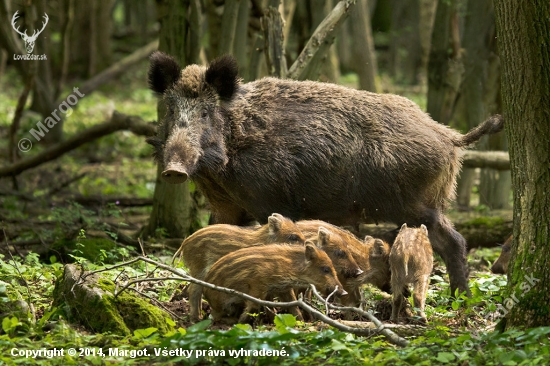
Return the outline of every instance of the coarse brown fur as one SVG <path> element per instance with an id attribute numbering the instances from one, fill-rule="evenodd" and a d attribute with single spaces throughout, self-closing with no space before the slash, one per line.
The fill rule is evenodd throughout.
<path id="1" fill-rule="evenodd" d="M 390 248 L 389 244 L 381 240 L 367 236 L 364 241 L 359 240 L 355 235 L 348 231 L 320 220 L 301 220 L 296 222 L 296 225 L 307 238 L 321 225 L 331 231 L 333 237 L 338 237 L 341 243 L 339 247 L 345 247 L 355 262 L 359 266 L 361 273 L 356 276 L 345 275 L 337 271 L 340 280 L 348 294 L 339 300 L 346 306 L 359 306 L 361 299 L 361 290 L 362 285 L 369 283 L 374 285 L 383 290 L 390 291 L 389 285 L 390 275 L 388 259 Z"/>
<path id="2" fill-rule="evenodd" d="M 333 263 L 341 283 L 344 278 L 355 277 L 362 274 L 362 270 L 354 258 L 351 254 L 349 247 L 350 242 L 357 240 L 354 235 L 347 231 L 323 221 L 319 220 L 303 220 L 295 222 L 296 225 L 308 240 L 316 240 L 319 238 L 317 246 L 326 252 Z"/>
<path id="3" fill-rule="evenodd" d="M 443 213 L 448 201 L 454 198 L 457 173 L 460 169 L 463 147 L 479 139 L 482 135 L 500 130 L 503 124 L 501 117 L 496 115 L 465 135 L 434 121 L 410 100 L 396 95 L 370 93 L 327 83 L 266 78 L 244 84 L 238 79 L 236 61 L 229 56 L 214 60 L 209 67 L 190 65 L 181 71 L 173 59 L 161 53 L 154 53 L 151 59 L 150 80 L 151 88 L 158 94 L 162 94 L 168 108 L 157 138 L 148 139 L 155 147 L 155 157 L 165 166 L 164 177 L 169 182 L 180 183 L 191 177 L 210 201 L 214 222 L 242 225 L 252 217 L 262 223 L 271 212 L 278 212 L 295 220 L 315 218 L 339 225 L 356 225 L 361 221 L 425 224 L 429 229 L 431 243 L 446 263 L 452 288 L 468 291 L 467 283 L 466 242 Z"/>
<path id="4" fill-rule="evenodd" d="M 305 246 L 296 246 L 275 244 L 241 249 L 224 256 L 213 265 L 206 277 L 206 281 L 218 286 L 230 288 L 250 295 L 260 299 L 265 299 L 277 296 L 283 301 L 294 300 L 288 295 L 293 293 L 292 288 L 313 284 L 324 294 L 332 293 L 338 285 L 338 292 L 342 293 L 342 286 L 337 278 L 335 270 L 327 254 L 320 250 L 314 245 L 308 242 Z M 222 322 L 232 324 L 250 322 L 250 313 L 258 313 L 260 309 L 258 305 L 234 295 L 224 293 L 211 289 L 205 288 L 204 293 L 207 300 L 211 307 L 211 313 L 215 322 Z"/>
<path id="5" fill-rule="evenodd" d="M 268 223 L 260 227 L 242 227 L 223 224 L 211 225 L 199 230 L 184 240 L 178 251 L 174 254 L 174 258 L 178 257 L 183 260 L 191 276 L 201 280 L 205 279 L 209 270 L 215 262 L 225 255 L 246 247 L 277 243 L 289 243 L 304 244 L 306 239 L 294 222 L 274 212 L 268 219 Z M 195 321 L 200 319 L 201 300 L 203 290 L 201 285 L 189 284 L 190 320 Z"/>
<path id="6" fill-rule="evenodd" d="M 510 261 L 511 257 L 511 251 L 513 235 L 510 235 L 502 246 L 501 254 L 491 267 L 491 271 L 495 274 L 507 274 Z"/>
<path id="7" fill-rule="evenodd" d="M 391 272 L 391 285 L 393 294 L 392 321 L 397 322 L 403 301 L 403 290 L 406 285 L 413 283 L 413 299 L 415 308 L 419 308 L 419 315 L 423 323 L 427 321 L 424 311 L 426 295 L 428 288 L 429 280 L 433 267 L 433 254 L 431 245 L 428 236 L 427 228 L 423 225 L 419 228 L 409 228 L 404 223 L 391 249 L 389 260 Z"/>
<path id="8" fill-rule="evenodd" d="M 360 306 L 362 298 L 361 287 L 365 284 L 371 284 L 387 292 L 390 291 L 390 275 L 389 261 L 390 245 L 382 240 L 367 236 L 364 242 L 358 240 L 352 245 L 350 245 L 350 252 L 364 273 L 355 278 L 347 278 L 342 281 L 344 288 L 349 294 L 341 298 L 342 304 L 346 306 Z"/>

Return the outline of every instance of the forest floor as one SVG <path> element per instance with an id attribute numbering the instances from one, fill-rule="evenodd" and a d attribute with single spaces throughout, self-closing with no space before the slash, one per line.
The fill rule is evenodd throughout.
<path id="1" fill-rule="evenodd" d="M 243 326 L 211 328 L 208 320 L 192 326 L 187 319 L 187 301 L 185 291 L 180 295 L 181 281 L 168 281 L 150 287 L 149 294 L 174 313 L 175 332 L 163 335 L 151 329 L 124 337 L 111 334 L 96 334 L 78 325 L 68 323 L 61 308 L 52 308 L 54 284 L 63 271 L 62 262 L 80 260 L 78 246 L 68 251 L 64 246 L 69 239 L 78 244 L 80 239 L 106 238 L 117 243 L 99 252 L 87 266 L 95 269 L 140 255 L 142 250 L 135 242 L 123 243 L 125 238 L 135 236 L 148 221 L 157 168 L 150 156 L 151 150 L 142 137 L 126 132 L 118 132 L 89 143 L 55 160 L 24 172 L 15 179 L 0 179 L 0 301 L 7 301 L 6 287 L 14 289 L 18 297 L 34 307 L 34 318 L 29 321 L 8 316 L 3 317 L 0 333 L 0 364 L 27 364 L 25 357 L 13 350 L 71 348 L 84 350 L 81 357 L 66 356 L 54 358 L 38 357 L 32 362 L 44 364 L 148 364 L 152 362 L 202 364 L 310 364 L 314 362 L 330 364 L 480 364 L 508 365 L 545 363 L 550 356 L 550 328 L 539 328 L 522 331 L 516 330 L 500 333 L 493 331 L 502 317 L 506 276 L 490 274 L 489 268 L 499 255 L 499 248 L 474 248 L 469 254 L 471 298 L 451 296 L 443 265 L 436 265 L 427 299 L 428 326 L 407 337 L 412 343 L 402 349 L 389 343 L 382 336 L 360 337 L 330 328 L 319 322 L 298 322 L 288 317 L 277 317 L 276 325 Z M 147 64 L 143 62 L 117 80 L 80 100 L 73 114 L 65 122 L 65 134 L 71 135 L 108 119 L 114 110 L 151 121 L 156 119 L 156 100 L 146 85 Z M 0 161 L 7 166 L 7 138 L 21 86 L 14 74 L 7 73 L 0 81 Z M 167 239 L 160 229 L 157 236 L 144 243 L 145 255 L 168 264 L 181 241 Z M 149 354 L 167 349 L 204 350 L 191 356 L 165 357 L 91 354 L 107 347 L 127 351 L 148 349 Z M 496 216 L 511 222 L 511 211 L 493 212 L 475 202 L 475 191 L 472 209 L 467 212 L 451 209 L 449 214 L 453 222 Z M 389 318 L 388 294 L 366 288 L 366 309 L 375 309 L 381 321 Z M 237 357 L 228 357 L 229 350 L 285 350 L 284 356 L 272 357 L 241 354 Z M 27 136 L 40 117 L 32 113 L 25 113 L 16 140 Z M 422 105 L 422 89 L 388 86 L 387 90 L 407 95 Z M 36 143 L 30 152 L 20 154 L 21 159 L 44 152 L 44 146 Z M 138 274 L 145 273 L 142 265 L 132 269 Z M 108 271 L 108 275 L 114 279 L 118 271 Z M 339 312 L 332 312 L 330 317 L 341 318 Z M 352 83 L 354 78 L 346 77 L 346 83 Z"/>

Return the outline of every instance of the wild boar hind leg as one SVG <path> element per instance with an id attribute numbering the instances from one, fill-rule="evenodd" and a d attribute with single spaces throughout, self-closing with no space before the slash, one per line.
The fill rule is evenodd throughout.
<path id="1" fill-rule="evenodd" d="M 445 215 L 436 209 L 424 208 L 424 210 L 418 210 L 422 213 L 411 219 L 402 221 L 413 226 L 418 226 L 423 223 L 427 226 L 429 239 L 433 249 L 443 260 L 448 271 L 451 290 L 453 295 L 457 288 L 460 292 L 466 292 L 467 296 L 472 296 L 468 286 L 468 281 L 467 248 L 466 241 L 462 235 L 455 230 L 453 225 Z"/>
<path id="2" fill-rule="evenodd" d="M 427 323 L 427 319 L 426 315 L 424 311 L 425 307 L 426 295 L 428 289 L 429 279 L 429 274 L 423 275 L 415 280 L 414 284 L 413 293 L 414 291 L 413 297 L 414 307 L 418 309 L 418 314 L 421 318 L 422 322 Z"/>
<path id="3" fill-rule="evenodd" d="M 188 288 L 190 309 L 189 314 L 191 322 L 196 322 L 201 319 L 202 301 L 202 296 L 203 290 L 202 286 L 196 284 L 190 283 Z"/>

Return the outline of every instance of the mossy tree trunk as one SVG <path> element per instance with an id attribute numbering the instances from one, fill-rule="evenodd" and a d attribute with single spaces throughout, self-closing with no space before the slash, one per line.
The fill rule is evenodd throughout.
<path id="1" fill-rule="evenodd" d="M 525 328 L 550 325 L 550 319 L 550 231 L 550 157 L 549 152 L 550 130 L 550 46 L 550 3 L 546 0 L 534 0 L 523 2 L 508 0 L 494 0 L 496 22 L 502 69 L 502 94 L 511 165 L 512 179 L 514 190 L 514 232 L 511 264 L 508 275 L 509 297 L 503 302 L 508 311 L 506 318 L 508 328 L 517 327 Z"/>
<path id="2" fill-rule="evenodd" d="M 145 235 L 154 237 L 159 229 L 163 229 L 168 236 L 181 238 L 186 236 L 195 229 L 195 225 L 198 221 L 197 216 L 197 211 L 193 197 L 194 190 L 192 184 L 188 182 L 173 185 L 165 182 L 160 178 L 163 167 L 159 165 L 158 169 L 154 194 L 153 208 Z M 190 45 L 196 45 L 201 42 L 191 41 L 191 37 L 200 37 L 201 32 L 196 29 L 190 29 L 189 16 L 191 1 L 162 0 L 157 2 L 157 8 L 160 25 L 159 50 L 169 54 L 176 58 L 182 66 L 196 62 L 199 52 L 191 49 Z M 158 120 L 162 123 L 166 107 L 159 100 L 158 111 Z"/>

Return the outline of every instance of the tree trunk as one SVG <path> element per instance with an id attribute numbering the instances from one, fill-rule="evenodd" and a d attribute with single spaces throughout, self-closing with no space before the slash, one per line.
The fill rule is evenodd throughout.
<path id="1" fill-rule="evenodd" d="M 514 190 L 514 227 L 511 264 L 508 275 L 508 297 L 504 302 L 506 313 L 506 327 L 530 328 L 550 325 L 550 268 L 547 263 L 550 251 L 550 195 L 547 190 L 550 185 L 549 152 L 548 148 L 550 139 L 550 116 L 548 109 L 550 102 L 550 11 L 550 3 L 546 0 L 534 0 L 526 2 L 520 2 L 508 0 L 494 0 L 499 47 L 502 67 L 502 95 L 507 136 L 509 144 L 512 178 Z"/>
<path id="2" fill-rule="evenodd" d="M 283 44 L 283 21 L 278 9 L 274 7 L 270 6 L 265 10 L 264 15 L 261 19 L 262 28 L 264 33 L 266 62 L 270 75 L 281 78 L 285 78 L 287 73 L 287 67 Z"/>
<path id="3" fill-rule="evenodd" d="M 458 25 L 458 11 L 457 9 L 459 0 L 439 0 L 437 6 L 435 19 L 433 27 L 431 47 L 429 56 L 428 67 L 428 88 L 427 111 L 434 120 L 444 124 L 448 124 L 453 113 L 456 99 L 462 78 L 463 70 L 460 49 L 460 41 Z"/>
<path id="4" fill-rule="evenodd" d="M 192 193 L 195 189 L 193 183 L 186 182 L 182 184 L 171 185 L 160 179 L 163 168 L 159 164 L 154 194 L 154 203 L 148 226 L 145 231 L 145 236 L 154 236 L 159 234 L 159 230 L 165 231 L 161 233 L 173 237 L 185 237 L 192 231 L 197 220 L 193 213 L 197 212 L 193 202 Z M 159 45 L 159 50 L 172 55 L 183 66 L 187 65 L 192 55 L 197 54 L 196 50 L 191 50 L 189 46 L 192 43 L 187 41 L 190 33 L 188 18 L 190 5 L 190 1 L 166 0 L 157 1 L 160 26 Z M 162 101 L 159 101 L 158 112 L 158 120 L 162 123 L 165 111 L 165 107 Z"/>
<path id="5" fill-rule="evenodd" d="M 324 54 L 320 57 L 316 57 L 313 62 L 311 62 L 306 71 L 305 79 L 328 81 L 335 83 L 339 80 L 339 66 L 335 46 L 332 44 L 327 47 L 326 51 L 323 51 Z M 317 28 L 325 18 L 333 9 L 333 4 L 332 0 L 309 0 L 311 19 L 311 23 L 310 35 L 314 33 Z"/>
<path id="6" fill-rule="evenodd" d="M 483 122 L 489 114 L 484 102 L 485 89 L 488 75 L 489 49 L 488 40 L 490 31 L 494 22 L 491 0 L 468 0 L 465 19 L 464 34 L 462 43 L 465 53 L 463 58 L 464 68 L 464 75 L 460 90 L 461 106 L 462 110 L 453 121 L 454 126 L 464 131 L 468 131 Z M 467 208 L 470 204 L 470 195 L 474 182 L 474 170 L 464 168 L 458 182 L 459 188 L 457 198 L 458 205 Z"/>
<path id="7" fill-rule="evenodd" d="M 74 16 L 74 23 L 70 35 L 70 59 L 69 74 L 83 77 L 90 77 L 108 67 L 112 62 L 112 55 L 110 38 L 112 31 L 112 25 L 111 10 L 114 0 L 107 0 L 99 2 L 99 0 L 91 0 L 89 1 L 75 1 Z"/>
<path id="8" fill-rule="evenodd" d="M 220 38 L 217 55 L 220 56 L 226 54 L 233 54 L 233 45 L 235 38 L 238 17 L 240 5 L 241 0 L 226 0 L 224 4 L 221 26 Z"/>
<path id="9" fill-rule="evenodd" d="M 427 67 L 429 56 L 433 26 L 435 18 L 435 13 L 437 4 L 437 0 L 420 0 L 420 23 L 419 34 L 422 51 L 421 59 L 420 78 L 419 83 L 422 85 L 426 85 L 427 81 Z"/>
<path id="10" fill-rule="evenodd" d="M 503 171 L 491 169 L 481 169 L 479 191 L 480 199 L 480 203 L 485 205 L 492 209 L 510 209 L 511 179 L 511 175 L 509 170 Z M 488 74 L 488 78 L 486 84 L 484 98 L 484 103 L 490 116 L 496 113 L 502 113 L 501 92 L 500 84 L 501 82 L 500 74 L 501 74 L 500 60 L 496 53 L 496 33 L 493 28 L 491 38 L 491 49 L 492 53 L 489 59 Z M 487 137 L 487 144 L 481 147 L 492 151 L 497 150 L 508 151 L 508 145 L 505 133 Z"/>
<path id="11" fill-rule="evenodd" d="M 250 59 L 249 57 L 248 50 L 250 39 L 248 35 L 248 28 L 250 8 L 248 1 L 244 0 L 240 2 L 238 14 L 238 20 L 235 33 L 235 39 L 233 45 L 233 53 L 238 62 L 240 75 L 248 75 L 248 63 Z"/>
<path id="12" fill-rule="evenodd" d="M 390 57 L 391 73 L 398 82 L 403 82 L 409 84 L 417 84 L 419 80 L 418 78 L 422 63 L 422 49 L 420 39 L 420 0 L 392 0 L 391 38 L 390 45 Z"/>
<path id="13" fill-rule="evenodd" d="M 364 0 L 357 3 L 355 9 L 351 12 L 349 21 L 351 25 L 352 34 L 352 48 L 354 56 L 354 67 L 359 79 L 359 88 L 365 90 L 375 92 L 377 91 L 376 83 L 377 69 L 377 64 L 372 33 L 370 18 L 370 10 L 369 5 L 372 0 Z"/>

